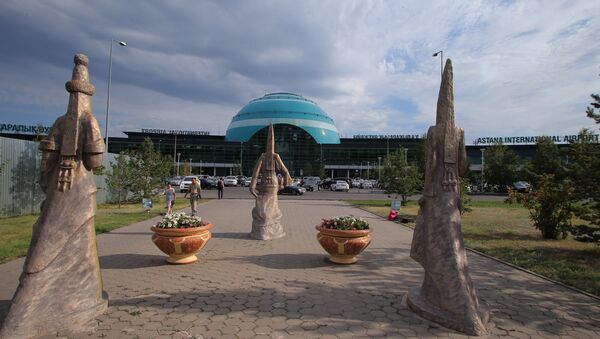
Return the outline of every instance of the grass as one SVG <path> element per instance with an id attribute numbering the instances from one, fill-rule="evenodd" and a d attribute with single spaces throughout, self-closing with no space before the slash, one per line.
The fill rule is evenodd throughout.
<path id="1" fill-rule="evenodd" d="M 471 201 L 473 211 L 462 216 L 462 230 L 465 243 L 468 247 L 513 264 L 596 295 L 600 295 L 600 246 L 576 241 L 570 236 L 566 239 L 556 240 L 543 239 L 540 232 L 530 222 L 528 210 L 517 204 L 509 205 L 499 201 Z M 364 201 L 349 201 L 350 204 L 383 217 L 388 217 L 390 202 L 385 200 L 366 200 Z M 418 204 L 410 200 L 407 205 L 401 208 L 400 217 L 412 221 L 404 224 L 409 227 L 415 227 L 414 220 L 418 212 Z"/>
<path id="2" fill-rule="evenodd" d="M 132 204 L 123 204 L 119 210 L 118 205 L 107 204 L 98 206 L 95 221 L 95 228 L 97 234 L 108 232 L 114 229 L 155 217 L 165 212 L 163 199 L 156 199 L 153 203 L 153 208 L 147 212 L 142 207 L 140 203 Z M 26 255 L 30 243 L 32 231 L 32 227 L 39 215 L 26 215 L 16 217 L 0 218 L 0 264 Z M 176 199 L 174 210 L 182 209 L 189 206 L 189 199 Z M 207 199 L 202 199 L 200 203 L 205 202 Z"/>

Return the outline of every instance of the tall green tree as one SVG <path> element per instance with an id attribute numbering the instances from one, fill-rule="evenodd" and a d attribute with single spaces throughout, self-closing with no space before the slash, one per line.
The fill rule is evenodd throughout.
<path id="1" fill-rule="evenodd" d="M 188 162 L 184 161 L 181 166 L 182 166 L 181 170 L 181 174 L 182 176 L 186 176 L 191 175 L 191 166 L 190 162 Z"/>
<path id="2" fill-rule="evenodd" d="M 570 180 L 571 179 L 575 188 L 575 197 L 580 203 L 579 208 L 575 213 L 582 219 L 588 221 L 593 225 L 600 226 L 600 144 L 593 141 L 593 132 L 584 128 L 579 134 L 578 140 L 571 143 L 569 151 L 569 162 L 567 166 Z"/>
<path id="3" fill-rule="evenodd" d="M 587 108 L 586 113 L 588 117 L 594 119 L 598 125 L 599 123 L 600 125 L 600 95 L 598 94 L 591 94 L 592 100 L 593 100 Z M 598 112 L 595 111 L 598 110 Z"/>
<path id="4" fill-rule="evenodd" d="M 528 174 L 528 179 L 534 183 L 538 183 L 540 175 L 552 175 L 555 181 L 564 179 L 564 170 L 561 159 L 561 154 L 559 148 L 550 137 L 541 137 L 536 144 L 536 151 L 534 156 L 530 163 L 526 167 L 526 171 Z"/>
<path id="5" fill-rule="evenodd" d="M 416 165 L 410 165 L 406 162 L 405 157 L 404 149 L 400 148 L 391 153 L 384 160 L 384 164 L 381 173 L 381 184 L 384 188 L 387 195 L 394 194 L 396 198 L 400 195 L 403 201 L 406 201 L 408 196 L 415 193 L 422 185 L 422 177 Z"/>
<path id="6" fill-rule="evenodd" d="M 484 177 L 488 184 L 498 186 L 500 191 L 503 191 L 515 181 L 517 172 L 519 165 L 519 159 L 515 153 L 506 146 L 501 143 L 497 143 L 485 150 Z"/>
<path id="7" fill-rule="evenodd" d="M 108 187 L 112 190 L 117 192 L 118 204 L 120 209 L 124 197 L 126 197 L 130 187 L 132 186 L 133 172 L 132 164 L 126 151 L 122 151 L 115 159 L 115 162 L 111 161 L 110 163 L 111 171 L 106 176 L 106 182 Z"/>
<path id="8" fill-rule="evenodd" d="M 171 168 L 172 160 L 170 156 L 162 154 L 156 150 L 150 138 L 146 138 L 139 149 L 134 150 L 129 153 L 132 167 L 132 173 L 131 190 L 138 199 L 151 197 L 154 191 L 162 187 L 164 183 L 164 179 L 168 176 Z"/>

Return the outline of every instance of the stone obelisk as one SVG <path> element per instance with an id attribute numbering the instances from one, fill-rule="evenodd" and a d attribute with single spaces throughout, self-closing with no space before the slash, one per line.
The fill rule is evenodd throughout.
<path id="1" fill-rule="evenodd" d="M 78 332 L 89 330 L 95 326 L 94 319 L 107 309 L 107 298 L 103 290 L 95 239 L 94 220 L 97 190 L 92 170 L 102 165 L 104 144 L 97 122 L 92 112 L 91 99 L 95 89 L 89 80 L 87 55 L 77 54 L 74 59 L 75 65 L 71 81 L 66 82 L 66 89 L 70 93 L 67 113 L 57 119 L 46 138 L 41 142 L 39 148 L 42 152 L 40 184 L 46 195 L 39 218 L 33 227 L 33 235 L 18 287 L 0 333 L 0 338 L 24 338 L 55 334 L 59 331 Z"/>
<path id="2" fill-rule="evenodd" d="M 274 133 L 273 124 L 269 125 L 266 150 L 259 158 L 254 168 L 249 190 L 256 199 L 255 206 L 252 211 L 253 222 L 250 236 L 255 239 L 262 240 L 269 240 L 279 238 L 284 236 L 285 232 L 280 222 L 282 215 L 278 203 L 278 198 L 277 194 L 278 190 L 292 183 L 292 180 L 288 171 L 280 157 L 275 151 Z M 261 182 L 257 186 L 257 181 L 260 175 Z"/>
<path id="3" fill-rule="evenodd" d="M 407 304 L 416 313 L 425 318 L 452 329 L 471 335 L 483 335 L 487 333 L 487 326 L 489 319 L 489 311 L 479 303 L 468 269 L 468 264 L 461 229 L 459 175 L 466 171 L 467 164 L 463 130 L 455 127 L 454 118 L 453 75 L 451 59 L 447 59 L 445 66 L 437 104 L 436 125 L 429 128 L 427 135 L 427 157 L 424 189 L 422 197 L 419 201 L 420 208 L 418 214 L 410 254 L 412 258 L 423 266 L 425 272 L 422 286 L 410 290 L 407 297 Z"/>

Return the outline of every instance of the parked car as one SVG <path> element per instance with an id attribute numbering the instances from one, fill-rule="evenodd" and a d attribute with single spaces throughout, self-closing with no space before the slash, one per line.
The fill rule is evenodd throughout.
<path id="1" fill-rule="evenodd" d="M 227 186 L 236 186 L 238 185 L 238 181 L 236 177 L 234 176 L 228 176 L 224 178 L 224 185 Z"/>
<path id="2" fill-rule="evenodd" d="M 180 185 L 183 178 L 182 176 L 175 176 L 168 179 L 168 183 L 172 185 L 174 187 L 176 187 Z"/>
<path id="3" fill-rule="evenodd" d="M 300 195 L 304 194 L 306 191 L 306 189 L 302 187 L 295 185 L 290 185 L 283 188 L 278 191 L 278 194 L 283 194 Z"/>
<path id="4" fill-rule="evenodd" d="M 348 192 L 349 190 L 349 186 L 347 182 L 345 181 L 337 180 L 334 185 L 333 183 L 330 187 L 330 189 L 333 191 L 343 191 Z"/>
<path id="5" fill-rule="evenodd" d="M 216 181 L 212 180 L 208 178 L 201 178 L 200 180 L 201 188 L 204 189 L 213 189 L 217 187 Z"/>
<path id="6" fill-rule="evenodd" d="M 252 180 L 252 177 L 247 177 L 243 185 L 245 187 L 249 187 Z"/>
<path id="7" fill-rule="evenodd" d="M 189 187 L 191 183 L 193 178 L 199 179 L 195 176 L 187 176 L 183 178 L 180 183 L 179 190 L 181 192 L 187 192 Z"/>
<path id="8" fill-rule="evenodd" d="M 513 188 L 519 192 L 527 192 L 530 190 L 531 186 L 528 182 L 523 181 L 519 181 L 514 183 L 513 184 Z"/>
<path id="9" fill-rule="evenodd" d="M 320 184 L 320 178 L 316 177 L 308 177 L 303 180 L 302 187 L 309 191 L 314 191 L 316 187 Z"/>
<path id="10" fill-rule="evenodd" d="M 373 188 L 373 184 L 372 181 L 368 180 L 364 180 L 363 183 L 362 181 L 360 187 L 364 189 L 371 189 Z"/>

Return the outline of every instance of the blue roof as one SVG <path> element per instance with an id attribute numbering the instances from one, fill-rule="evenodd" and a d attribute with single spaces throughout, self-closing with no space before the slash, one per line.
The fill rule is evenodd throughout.
<path id="1" fill-rule="evenodd" d="M 246 142 L 257 132 L 270 124 L 289 124 L 301 128 L 311 135 L 318 144 L 340 144 L 339 133 L 333 121 L 316 103 L 297 94 L 280 92 L 282 93 L 271 93 L 259 98 L 252 100 L 239 111 L 232 119 L 226 133 L 226 140 L 231 141 Z"/>

